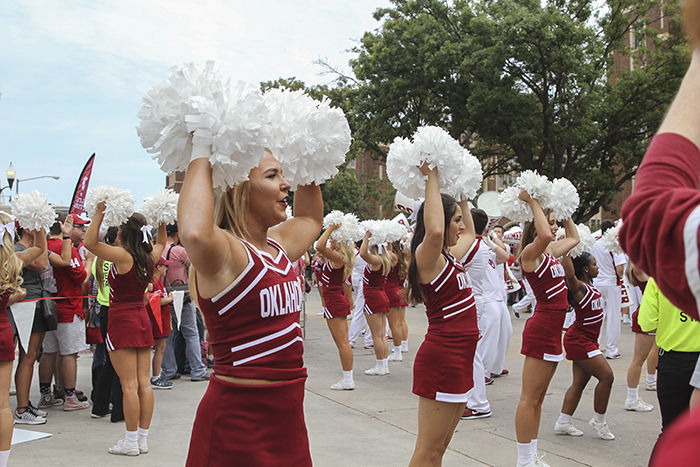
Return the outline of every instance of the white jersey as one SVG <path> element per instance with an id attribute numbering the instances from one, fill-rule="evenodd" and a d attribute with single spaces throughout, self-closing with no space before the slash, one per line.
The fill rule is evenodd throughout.
<path id="1" fill-rule="evenodd" d="M 356 248 L 356 252 L 355 263 L 351 275 L 352 286 L 356 290 L 362 287 L 362 283 L 364 275 L 364 270 L 367 263 L 360 255 L 358 250 Z"/>
<path id="2" fill-rule="evenodd" d="M 614 254 L 612 253 L 602 245 L 602 241 L 600 239 L 595 242 L 592 253 L 596 260 L 599 269 L 598 276 L 592 280 L 594 287 L 598 287 L 613 286 L 617 285 L 617 277 L 615 266 L 623 265 L 627 262 L 625 254 Z"/>
<path id="3" fill-rule="evenodd" d="M 462 263 L 468 268 L 468 273 L 472 283 L 472 289 L 476 303 L 484 303 L 504 300 L 504 293 L 505 287 L 503 279 L 499 275 L 496 262 L 496 253 L 485 243 L 481 237 L 477 237 L 470 249 L 462 259 Z"/>

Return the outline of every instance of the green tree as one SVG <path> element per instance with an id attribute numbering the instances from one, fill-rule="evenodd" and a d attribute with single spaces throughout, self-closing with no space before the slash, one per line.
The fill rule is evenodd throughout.
<path id="1" fill-rule="evenodd" d="M 654 28 L 653 8 L 662 3 L 657 0 L 611 0 L 597 10 L 589 0 L 455 0 L 393 0 L 390 8 L 377 9 L 374 17 L 383 21 L 380 29 L 365 34 L 351 63 L 358 83 L 346 82 L 341 88 L 344 98 L 338 100 L 351 121 L 356 147 L 368 149 L 385 156 L 382 146 L 397 136 L 408 137 L 421 125 L 440 125 L 472 149 L 485 165 L 485 175 L 533 168 L 551 177 L 567 177 L 577 186 L 581 200 L 577 221 L 587 220 L 609 201 L 626 180 L 632 178 L 650 138 L 656 130 L 686 68 L 688 53 L 678 26 L 677 1 L 664 2 L 665 20 L 671 22 L 671 35 L 661 35 Z M 620 50 L 634 56 L 634 70 L 613 75 L 613 53 Z M 632 30 L 637 39 L 630 49 L 624 42 Z"/>

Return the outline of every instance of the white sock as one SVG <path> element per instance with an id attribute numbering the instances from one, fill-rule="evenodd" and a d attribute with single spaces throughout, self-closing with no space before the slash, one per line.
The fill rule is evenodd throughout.
<path id="1" fill-rule="evenodd" d="M 343 382 L 347 383 L 351 383 L 354 382 L 353 371 L 354 370 L 350 370 L 348 371 L 342 371 L 343 377 Z"/>
<path id="2" fill-rule="evenodd" d="M 398 358 L 401 357 L 401 347 L 400 345 L 398 346 L 394 346 L 393 351 L 394 356 Z"/>
<path id="3" fill-rule="evenodd" d="M 10 450 L 6 450 L 8 451 L 0 451 L 0 467 L 5 467 L 7 466 L 8 460 L 10 454 Z"/>
<path id="4" fill-rule="evenodd" d="M 530 443 L 516 443 L 517 445 L 518 461 L 518 465 L 524 466 L 530 463 L 534 458 L 531 452 Z"/>
<path id="5" fill-rule="evenodd" d="M 376 359 L 376 368 L 381 369 L 383 368 L 382 361 L 381 359 Z"/>
<path id="6" fill-rule="evenodd" d="M 638 387 L 634 387 L 634 388 L 627 387 L 627 402 L 631 403 L 635 401 L 639 398 L 638 391 Z"/>
<path id="7" fill-rule="evenodd" d="M 408 351 L 408 342 L 407 340 L 403 340 L 402 342 L 401 340 L 401 350 L 404 351 Z"/>
<path id="8" fill-rule="evenodd" d="M 605 423 L 605 414 L 600 414 L 596 412 L 594 412 L 594 421 L 599 424 L 601 424 Z"/>
<path id="9" fill-rule="evenodd" d="M 389 369 L 388 360 L 388 358 L 383 358 L 385 359 L 380 360 L 381 364 L 381 366 L 380 368 L 387 370 Z"/>
<path id="10" fill-rule="evenodd" d="M 125 440 L 128 445 L 137 445 L 138 441 L 138 431 L 130 431 L 126 430 Z"/>
<path id="11" fill-rule="evenodd" d="M 139 427 L 138 430 L 138 436 L 139 440 L 146 439 L 147 439 L 149 431 L 150 430 L 146 429 Z"/>
<path id="12" fill-rule="evenodd" d="M 571 422 L 571 420 L 572 416 L 564 413 L 560 413 L 557 423 L 562 424 L 567 424 Z"/>
<path id="13" fill-rule="evenodd" d="M 649 384 L 656 382 L 656 374 L 651 374 L 647 373 L 646 378 L 646 383 Z"/>
<path id="14" fill-rule="evenodd" d="M 533 439 L 530 443 L 530 446 L 532 458 L 534 458 L 536 457 L 538 452 L 537 447 L 537 439 Z"/>

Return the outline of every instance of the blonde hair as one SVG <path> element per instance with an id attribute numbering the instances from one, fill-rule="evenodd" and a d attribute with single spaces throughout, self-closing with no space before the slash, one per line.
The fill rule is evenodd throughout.
<path id="1" fill-rule="evenodd" d="M 338 242 L 338 249 L 343 257 L 344 268 L 343 279 L 347 279 L 351 274 L 356 260 L 355 253 L 353 246 L 349 243 L 345 242 Z"/>
<path id="2" fill-rule="evenodd" d="M 370 246 L 370 252 L 376 255 L 380 258 L 382 265 L 382 273 L 384 276 L 388 275 L 391 270 L 392 266 L 392 259 L 391 255 L 387 249 L 383 248 L 380 254 L 378 250 L 378 246 Z"/>
<path id="3" fill-rule="evenodd" d="M 14 251 L 14 241 L 9 232 L 5 231 L 2 236 L 0 248 L 0 259 L 2 262 L 0 269 L 0 293 L 11 292 L 15 290 L 22 284 L 23 280 L 21 276 L 21 272 L 24 265 L 22 261 L 17 257 Z M 4 225 L 15 221 L 11 217 L 4 213 L 0 213 L 0 222 Z"/>

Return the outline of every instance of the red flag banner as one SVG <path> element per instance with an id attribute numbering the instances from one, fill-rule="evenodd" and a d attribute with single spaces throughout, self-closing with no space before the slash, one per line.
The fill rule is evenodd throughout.
<path id="1" fill-rule="evenodd" d="M 94 161 L 95 153 L 93 153 L 88 160 L 83 169 L 74 191 L 70 207 L 69 213 L 81 215 L 84 210 L 84 205 Z"/>
<path id="2" fill-rule="evenodd" d="M 163 332 L 162 331 L 163 327 L 161 316 L 161 295 L 156 293 L 147 293 L 148 300 L 148 304 L 152 315 L 158 327 L 159 331 Z"/>

